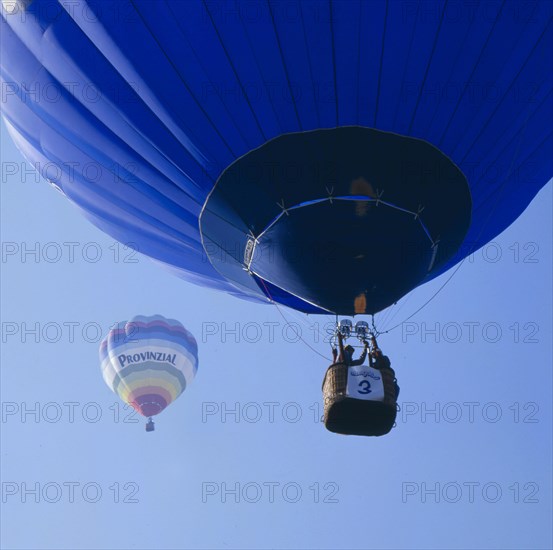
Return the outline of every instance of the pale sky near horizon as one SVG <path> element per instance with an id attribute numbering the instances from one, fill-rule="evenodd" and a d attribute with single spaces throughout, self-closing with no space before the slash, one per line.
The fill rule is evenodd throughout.
<path id="1" fill-rule="evenodd" d="M 326 431 L 319 420 L 322 413 L 321 381 L 328 363 L 305 344 L 328 356 L 330 348 L 319 333 L 332 318 L 302 315 L 283 308 L 253 304 L 183 282 L 143 256 L 131 252 L 91 225 L 63 196 L 33 174 L 1 125 L 2 188 L 1 221 L 2 240 L 1 471 L 2 484 L 1 547 L 6 549 L 363 548 L 410 549 L 550 549 L 553 545 L 551 529 L 552 505 L 552 185 L 550 181 L 520 218 L 491 244 L 473 255 L 429 305 L 408 321 L 400 323 L 437 291 L 450 273 L 418 289 L 398 305 L 388 325 L 401 324 L 379 341 L 395 368 L 401 388 L 398 424 L 387 437 L 373 438 L 339 436 Z M 113 323 L 141 314 L 178 318 L 198 339 L 200 364 L 197 378 L 181 397 L 156 420 L 156 432 L 145 434 L 143 419 L 129 413 L 102 381 L 98 360 L 98 343 Z"/>

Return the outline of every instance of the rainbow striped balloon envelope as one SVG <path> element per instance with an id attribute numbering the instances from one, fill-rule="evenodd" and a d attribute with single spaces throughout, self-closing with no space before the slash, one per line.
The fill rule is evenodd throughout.
<path id="1" fill-rule="evenodd" d="M 194 379 L 198 366 L 198 347 L 195 338 L 179 321 L 158 315 L 152 316 L 137 316 L 130 320 L 118 323 L 108 334 L 100 346 L 100 358 L 103 378 L 110 389 L 143 416 L 151 417 L 160 413 L 178 397 Z M 147 426 L 148 432 L 154 428 L 151 420 Z"/>

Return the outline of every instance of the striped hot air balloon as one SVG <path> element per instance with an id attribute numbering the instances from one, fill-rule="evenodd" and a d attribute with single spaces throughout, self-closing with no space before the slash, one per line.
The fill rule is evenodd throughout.
<path id="1" fill-rule="evenodd" d="M 146 429 L 153 432 L 154 426 L 151 417 L 160 413 L 178 397 L 194 379 L 198 366 L 198 347 L 194 337 L 179 321 L 158 315 L 152 316 L 137 316 L 130 320 L 118 323 L 108 334 L 100 346 L 100 358 L 103 377 L 109 388 L 140 414 L 149 418 Z"/>

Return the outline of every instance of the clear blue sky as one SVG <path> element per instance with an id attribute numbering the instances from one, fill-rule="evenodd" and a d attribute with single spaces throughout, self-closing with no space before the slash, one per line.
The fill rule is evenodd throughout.
<path id="1" fill-rule="evenodd" d="M 256 305 L 184 283 L 143 256 L 129 254 L 94 227 L 64 197 L 34 175 L 14 147 L 2 125 L 2 385 L 2 547 L 23 549 L 335 548 L 453 548 L 552 548 L 552 338 L 552 186 L 550 181 L 522 216 L 484 251 L 475 254 L 426 308 L 379 340 L 391 359 L 401 386 L 399 425 L 387 436 L 377 439 L 333 435 L 314 419 L 321 415 L 321 382 L 327 363 L 301 341 L 295 343 L 294 322 L 300 325 L 303 339 L 324 355 L 330 350 L 314 330 L 331 319 L 303 316 L 282 308 Z M 198 337 L 201 366 L 194 384 L 158 419 L 155 433 L 145 434 L 143 420 L 129 414 L 104 384 L 98 366 L 98 341 L 114 322 L 154 312 L 178 319 Z M 417 290 L 395 308 L 396 316 L 387 326 L 402 322 L 442 285 L 448 274 Z"/>

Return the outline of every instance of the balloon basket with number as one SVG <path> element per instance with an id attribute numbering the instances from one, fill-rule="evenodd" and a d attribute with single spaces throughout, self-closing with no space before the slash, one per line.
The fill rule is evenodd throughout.
<path id="1" fill-rule="evenodd" d="M 348 435 L 381 436 L 390 432 L 395 423 L 397 411 L 396 399 L 395 372 L 390 368 L 378 370 L 367 367 L 349 367 L 341 363 L 335 363 L 328 368 L 323 383 L 324 411 L 324 425 L 331 432 Z"/>

